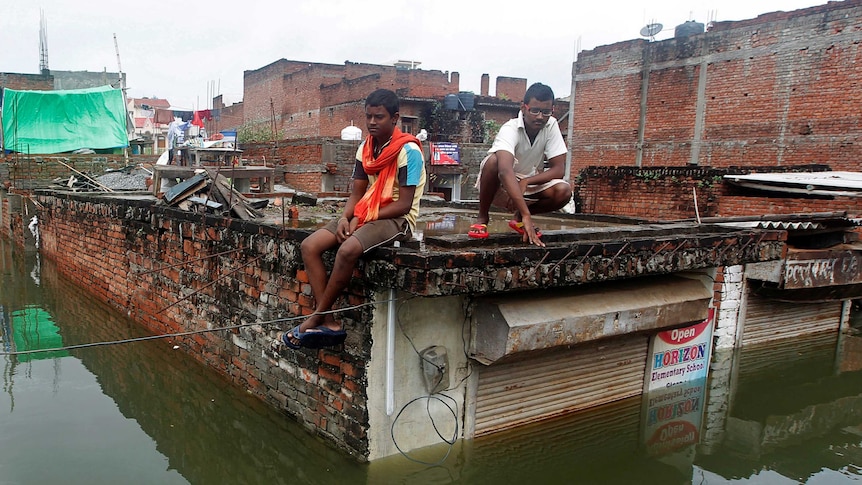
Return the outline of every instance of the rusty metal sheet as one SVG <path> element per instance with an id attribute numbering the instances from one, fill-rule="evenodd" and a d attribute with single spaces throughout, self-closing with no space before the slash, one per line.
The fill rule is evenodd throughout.
<path id="1" fill-rule="evenodd" d="M 770 300 L 751 295 L 748 299 L 743 322 L 742 346 L 757 345 L 822 332 L 838 332 L 840 326 L 842 302 L 808 303 L 786 302 Z"/>
<path id="2" fill-rule="evenodd" d="M 480 436 L 638 395 L 642 392 L 649 340 L 642 334 L 601 341 L 565 349 L 534 353 L 524 359 L 483 367 L 479 371 L 475 411 L 475 436 Z"/>

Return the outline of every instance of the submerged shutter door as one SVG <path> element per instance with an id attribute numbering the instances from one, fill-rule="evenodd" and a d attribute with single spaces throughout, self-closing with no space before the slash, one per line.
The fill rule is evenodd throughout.
<path id="1" fill-rule="evenodd" d="M 822 332 L 837 332 L 840 326 L 842 306 L 842 301 L 818 303 L 785 302 L 770 300 L 749 294 L 743 329 L 742 346 L 753 345 Z"/>
<path id="2" fill-rule="evenodd" d="M 479 371 L 475 423 L 475 437 L 638 395 L 642 393 L 649 338 L 640 334 L 580 345 L 554 352 L 541 352 L 521 360 L 481 367 Z"/>

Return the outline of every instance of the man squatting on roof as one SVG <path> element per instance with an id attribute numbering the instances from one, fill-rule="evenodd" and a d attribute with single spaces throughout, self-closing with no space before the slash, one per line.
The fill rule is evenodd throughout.
<path id="1" fill-rule="evenodd" d="M 483 239 L 488 237 L 489 210 L 491 205 L 514 212 L 514 218 L 509 221 L 510 228 L 523 235 L 524 242 L 544 247 L 539 229 L 532 222 L 532 215 L 558 210 L 570 202 L 572 195 L 572 188 L 565 180 L 565 161 L 567 149 L 556 119 L 552 116 L 554 95 L 550 87 L 537 82 L 528 87 L 518 117 L 506 122 L 500 129 L 494 140 L 488 156 L 481 162 L 479 175 L 476 186 L 479 190 L 479 211 L 476 223 L 470 227 L 468 234 L 471 238 Z M 544 160 L 548 160 L 548 169 L 544 170 Z"/>

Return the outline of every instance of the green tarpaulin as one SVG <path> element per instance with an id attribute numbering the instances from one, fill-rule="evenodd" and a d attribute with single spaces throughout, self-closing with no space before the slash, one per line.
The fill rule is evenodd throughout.
<path id="1" fill-rule="evenodd" d="M 67 152 L 79 149 L 108 149 L 128 146 L 128 137 L 126 131 L 126 111 L 122 91 L 108 86 L 98 88 L 46 91 L 20 91 L 4 88 L 2 114 L 3 143 L 5 150 L 33 154 L 45 154 Z"/>

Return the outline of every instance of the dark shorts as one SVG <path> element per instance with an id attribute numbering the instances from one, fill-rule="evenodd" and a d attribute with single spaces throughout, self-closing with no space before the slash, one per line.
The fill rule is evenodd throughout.
<path id="1" fill-rule="evenodd" d="M 367 252 L 377 247 L 393 243 L 395 241 L 404 241 L 409 240 L 412 236 L 409 224 L 406 218 L 402 218 L 376 220 L 365 223 L 360 228 L 356 230 L 352 236 L 357 238 L 363 247 L 363 252 Z M 332 220 L 323 228 L 336 235 L 338 220 Z"/>

